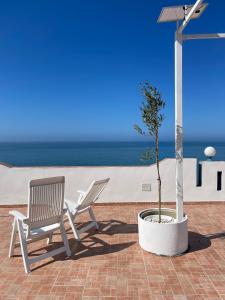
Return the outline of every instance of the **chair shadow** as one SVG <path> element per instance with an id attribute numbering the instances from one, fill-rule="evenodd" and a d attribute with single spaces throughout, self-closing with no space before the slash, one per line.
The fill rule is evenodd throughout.
<path id="1" fill-rule="evenodd" d="M 119 243 L 114 244 L 110 244 L 100 239 L 92 236 L 87 245 L 87 241 L 74 244 L 71 247 L 72 253 L 71 259 L 76 260 L 82 258 L 92 257 L 102 255 L 111 254 L 122 251 L 136 243 L 135 241 Z"/>
<path id="2" fill-rule="evenodd" d="M 107 221 L 102 221 L 98 223 L 99 225 L 99 233 L 102 234 L 112 235 L 116 233 L 117 234 L 133 234 L 138 233 L 138 225 L 136 224 L 128 224 L 124 222 L 112 219 L 113 220 Z"/>
<path id="3" fill-rule="evenodd" d="M 99 228 L 98 230 L 92 229 L 88 230 L 84 236 L 82 237 L 81 241 L 77 241 L 73 238 L 68 239 L 72 255 L 70 258 L 67 258 L 64 253 L 54 256 L 52 260 L 33 268 L 32 270 L 36 270 L 52 263 L 55 261 L 61 261 L 69 259 L 76 260 L 84 258 L 104 255 L 116 253 L 122 251 L 135 244 L 136 241 L 123 242 L 123 243 L 110 244 L 103 239 L 99 238 L 99 235 L 106 235 L 110 236 L 114 234 L 120 234 L 137 233 L 138 229 L 137 224 L 129 224 L 115 220 L 111 220 L 105 221 L 98 222 Z M 61 241 L 54 242 L 53 238 L 53 243 L 45 246 L 36 250 L 29 252 L 29 256 L 36 256 L 42 254 L 39 252 L 45 250 L 50 251 L 59 247 L 63 245 Z M 67 233 L 72 233 L 71 227 L 67 231 Z M 83 227 L 87 224 L 81 223 Z M 61 233 L 56 233 L 55 236 L 59 235 Z M 94 234 L 98 234 L 97 238 Z"/>
<path id="4" fill-rule="evenodd" d="M 72 254 L 71 257 L 66 257 L 65 253 L 62 253 L 53 257 L 52 256 L 52 260 L 37 266 L 32 269 L 32 271 L 36 270 L 45 266 L 49 265 L 54 262 L 57 261 L 73 260 L 77 260 L 82 258 L 93 257 L 102 255 L 111 254 L 121 251 L 131 246 L 137 242 L 134 242 L 136 241 L 113 244 L 112 245 L 107 243 L 100 239 L 92 237 L 88 245 L 86 245 L 82 242 L 78 242 L 73 239 L 69 239 L 69 243 Z M 56 242 L 52 245 L 50 245 L 46 247 L 42 247 L 42 249 L 38 249 L 38 251 L 43 250 L 49 251 L 50 250 L 56 249 L 64 244 L 61 242 Z M 35 251 L 29 252 L 29 256 L 36 256 L 42 254 Z"/>
<path id="5" fill-rule="evenodd" d="M 124 222 L 123 222 L 113 219 L 105 221 L 98 221 L 98 225 L 99 227 L 97 231 L 98 234 L 102 234 L 111 236 L 115 234 L 133 234 L 138 233 L 138 225 L 136 224 L 128 224 Z M 76 223 L 78 229 L 84 227 L 82 226 L 86 226 L 89 222 L 83 222 L 81 223 Z M 90 234 L 91 236 L 93 233 L 94 232 L 97 230 L 92 228 L 85 233 L 89 234 L 85 236 L 85 238 Z M 72 233 L 72 231 L 70 227 L 67 231 L 67 233 Z"/>

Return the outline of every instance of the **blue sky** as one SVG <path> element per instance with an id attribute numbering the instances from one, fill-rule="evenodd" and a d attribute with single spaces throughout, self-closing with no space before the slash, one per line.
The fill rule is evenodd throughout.
<path id="1" fill-rule="evenodd" d="M 174 134 L 174 51 L 173 46 L 175 23 L 157 24 L 157 18 L 163 6 L 184 4 L 183 1 L 175 0 L 154 1 L 148 0 L 86 0 L 57 1 L 41 0 L 37 1 L 2 1 L 0 7 L 0 102 L 1 108 L 0 141 L 79 141 L 83 140 L 94 141 L 116 140 L 121 141 L 142 140 L 133 130 L 133 123 L 140 123 L 139 105 L 142 100 L 139 89 L 139 84 L 147 79 L 160 90 L 167 104 L 165 111 L 166 118 L 161 133 L 161 140 L 173 140 Z M 183 53 L 184 57 L 184 126 L 185 140 L 225 140 L 225 40 L 185 41 Z M 184 32 L 198 33 L 225 32 L 225 1 L 211 0 L 207 9 L 199 20 L 192 21 Z M 186 1 L 187 5 L 194 1 Z"/>

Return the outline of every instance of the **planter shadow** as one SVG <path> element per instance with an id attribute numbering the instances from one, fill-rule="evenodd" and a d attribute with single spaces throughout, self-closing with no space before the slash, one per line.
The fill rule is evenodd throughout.
<path id="1" fill-rule="evenodd" d="M 211 240 L 216 239 L 225 239 L 225 232 L 221 232 L 219 233 L 209 234 L 205 236 Z"/>
<path id="2" fill-rule="evenodd" d="M 189 230 L 188 235 L 189 246 L 187 251 L 188 253 L 193 252 L 199 251 L 207 248 L 211 246 L 211 239 L 206 235 L 202 235 L 202 234 L 190 231 Z"/>
<path id="3" fill-rule="evenodd" d="M 202 250 L 207 248 L 211 246 L 211 240 L 217 239 L 221 239 L 224 240 L 225 238 L 225 232 L 216 233 L 204 235 L 195 232 L 189 231 L 188 233 L 189 243 L 189 247 L 187 251 L 188 252 L 193 252 Z"/>

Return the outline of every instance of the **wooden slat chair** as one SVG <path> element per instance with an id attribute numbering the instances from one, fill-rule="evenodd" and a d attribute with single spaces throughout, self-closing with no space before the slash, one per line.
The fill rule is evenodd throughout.
<path id="1" fill-rule="evenodd" d="M 27 217 L 17 211 L 11 211 L 8 213 L 14 217 L 9 253 L 9 257 L 13 256 L 15 246 L 17 231 L 19 236 L 19 242 L 21 249 L 25 271 L 26 273 L 30 273 L 30 264 L 34 263 L 40 260 L 57 255 L 62 252 L 66 252 L 67 256 L 71 256 L 71 254 L 64 226 L 63 217 L 67 210 L 63 208 L 64 202 L 64 193 L 65 177 L 53 177 L 49 178 L 39 179 L 30 181 L 29 186 L 28 208 Z M 49 243 L 52 237 L 53 232 L 60 229 L 61 235 L 64 245 L 61 247 L 38 256 L 33 258 L 28 258 L 27 244 L 47 237 Z"/>
<path id="2" fill-rule="evenodd" d="M 110 178 L 108 178 L 103 180 L 93 181 L 86 192 L 82 191 L 77 191 L 80 195 L 77 201 L 73 201 L 71 200 L 65 199 L 65 204 L 67 208 L 67 215 L 74 235 L 75 239 L 80 240 L 80 234 L 86 231 L 95 226 L 97 230 L 99 227 L 95 218 L 92 208 L 92 206 L 96 200 L 97 200 L 107 184 L 109 182 Z M 76 226 L 75 221 L 76 216 L 87 211 L 88 211 L 91 221 L 88 225 L 84 226 L 80 229 L 78 230 Z"/>

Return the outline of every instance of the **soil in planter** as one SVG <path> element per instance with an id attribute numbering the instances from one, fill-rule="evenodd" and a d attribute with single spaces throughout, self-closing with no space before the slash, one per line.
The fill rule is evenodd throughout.
<path id="1" fill-rule="evenodd" d="M 170 223 L 175 223 L 175 219 L 172 217 L 165 215 L 161 215 L 161 223 L 167 224 Z M 145 217 L 144 216 L 144 220 L 145 220 L 152 223 L 158 223 L 159 221 L 159 216 L 157 215 L 149 215 Z"/>

